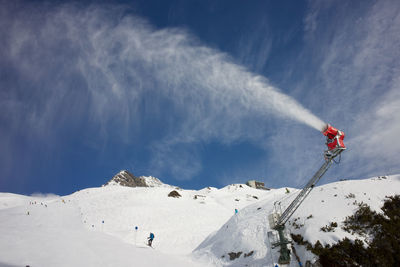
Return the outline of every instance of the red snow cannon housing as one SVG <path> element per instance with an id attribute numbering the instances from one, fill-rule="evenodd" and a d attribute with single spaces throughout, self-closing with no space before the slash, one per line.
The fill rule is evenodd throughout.
<path id="1" fill-rule="evenodd" d="M 341 150 L 347 149 L 343 142 L 343 140 L 345 136 L 344 132 L 341 131 L 335 128 L 329 124 L 326 124 L 326 129 L 322 132 L 327 138 L 326 144 L 328 148 L 328 152 L 329 151 L 335 154 Z"/>

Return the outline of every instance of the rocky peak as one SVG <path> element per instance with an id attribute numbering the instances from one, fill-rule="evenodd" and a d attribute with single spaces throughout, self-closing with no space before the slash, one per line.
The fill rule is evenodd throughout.
<path id="1" fill-rule="evenodd" d="M 104 185 L 115 185 L 115 184 L 123 186 L 132 187 L 150 187 L 161 186 L 163 183 L 158 179 L 154 177 L 147 177 L 143 176 L 137 177 L 133 175 L 133 174 L 126 170 L 122 170 L 117 174 L 108 182 Z"/>

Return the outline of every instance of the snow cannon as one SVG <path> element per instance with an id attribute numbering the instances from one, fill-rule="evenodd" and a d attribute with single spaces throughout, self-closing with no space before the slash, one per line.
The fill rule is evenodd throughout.
<path id="1" fill-rule="evenodd" d="M 325 156 L 329 158 L 333 158 L 340 154 L 342 151 L 346 149 L 346 147 L 344 144 L 343 140 L 345 136 L 345 133 L 335 128 L 329 124 L 328 123 L 322 132 L 325 137 L 326 135 L 326 144 L 328 149 L 325 153 Z"/>
<path id="2" fill-rule="evenodd" d="M 317 183 L 323 176 L 331 166 L 332 162 L 339 163 L 340 161 L 336 161 L 333 159 L 346 149 L 346 147 L 343 142 L 345 135 L 343 132 L 333 127 L 329 124 L 327 124 L 322 132 L 327 139 L 326 144 L 328 148 L 325 152 L 325 161 L 320 168 L 309 181 L 306 185 L 284 211 L 282 214 L 281 210 L 280 201 L 274 203 L 274 213 L 270 214 L 268 218 L 270 222 L 270 227 L 278 232 L 279 241 L 272 244 L 272 247 L 281 246 L 279 251 L 280 255 L 278 262 L 283 265 L 284 264 L 291 264 L 291 252 L 287 246 L 291 243 L 287 237 L 287 233 L 285 231 L 285 225 L 310 193 Z"/>

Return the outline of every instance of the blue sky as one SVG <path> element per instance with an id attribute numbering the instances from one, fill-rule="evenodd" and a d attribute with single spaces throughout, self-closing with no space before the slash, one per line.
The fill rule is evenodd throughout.
<path id="1" fill-rule="evenodd" d="M 123 168 L 137 175 L 155 176 L 167 183 L 190 189 L 198 189 L 208 186 L 219 187 L 252 179 L 264 181 L 270 187 L 302 187 L 323 162 L 324 138 L 318 129 L 326 122 L 346 132 L 345 144 L 349 147 L 343 154 L 341 163 L 332 167 L 321 182 L 326 183 L 345 178 L 356 179 L 399 173 L 400 89 L 400 3 L 395 1 L 147 1 L 0 1 L 0 191 L 27 194 L 39 192 L 45 193 L 68 194 L 83 188 L 100 186 Z"/>

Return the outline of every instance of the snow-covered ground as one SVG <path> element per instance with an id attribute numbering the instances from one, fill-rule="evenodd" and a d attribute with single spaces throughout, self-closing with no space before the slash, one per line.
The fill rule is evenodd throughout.
<path id="1" fill-rule="evenodd" d="M 368 204 L 371 208 L 379 211 L 386 196 L 400 194 L 400 175 L 384 177 L 378 177 L 362 180 L 341 181 L 316 187 L 293 215 L 286 225 L 292 234 L 300 234 L 308 241 L 313 244 L 318 240 L 323 244 L 331 244 L 345 237 L 352 239 L 357 238 L 340 229 L 341 222 L 348 216 L 353 214 L 361 202 Z M 273 190 L 264 200 L 246 207 L 228 221 L 215 233 L 207 238 L 193 253 L 195 257 L 211 262 L 217 266 L 270 266 L 275 266 L 279 256 L 279 247 L 272 249 L 272 244 L 278 241 L 277 232 L 271 230 L 268 220 L 268 215 L 274 213 L 274 201 L 282 201 L 282 211 L 292 201 L 299 191 L 290 189 L 291 192 L 287 194 L 285 189 Z M 295 245 L 296 250 L 303 264 L 308 260 L 312 263 L 316 260 L 315 256 L 303 247 Z M 322 232 L 321 228 L 331 223 L 335 221 L 338 225 L 333 232 Z M 228 253 L 232 252 L 242 252 L 241 257 L 231 262 Z M 293 255 L 290 266 L 300 266 Z M 245 254 L 250 255 L 245 258 Z"/>
<path id="2" fill-rule="evenodd" d="M 198 191 L 177 189 L 167 185 L 144 188 L 132 188 L 115 185 L 86 189 L 67 196 L 24 196 L 0 192 L 0 266 L 168 266 L 273 266 L 279 256 L 277 249 L 270 248 L 276 233 L 269 228 L 268 215 L 273 212 L 274 201 L 281 201 L 283 208 L 294 198 L 298 190 L 289 188 L 290 193 L 284 188 L 267 191 L 254 189 L 240 184 L 225 187 L 221 189 L 207 188 Z M 383 178 L 338 182 L 316 187 L 288 223 L 289 229 L 294 233 L 303 235 L 305 239 L 313 243 L 318 239 L 323 243 L 331 243 L 350 235 L 339 228 L 341 222 L 358 207 L 356 203 L 363 202 L 378 210 L 386 195 L 400 194 L 400 175 Z M 311 260 L 315 257 L 300 247 L 295 246 L 302 261 Z M 339 225 L 334 232 L 323 232 L 319 229 L 331 222 L 337 222 Z M 155 233 L 154 250 L 145 245 L 146 239 L 150 232 Z M 243 252 L 238 259 L 231 261 L 228 254 L 232 252 Z M 178 198 L 167 197 L 172 190 L 177 190 L 182 197 Z M 290 266 L 298 266 L 294 259 Z"/>

